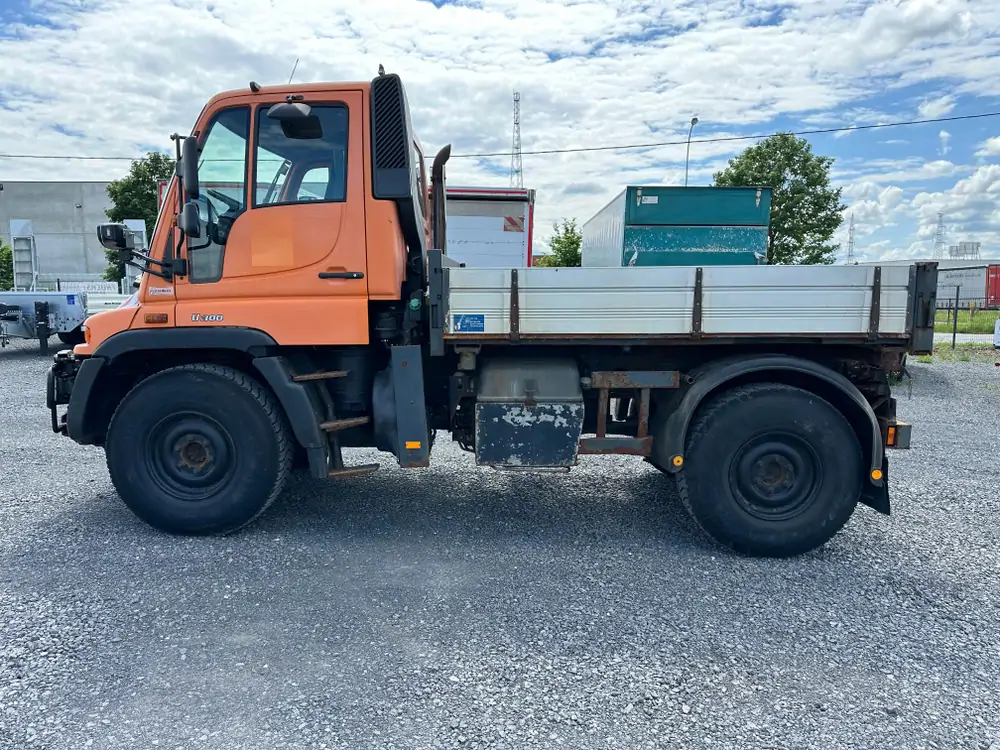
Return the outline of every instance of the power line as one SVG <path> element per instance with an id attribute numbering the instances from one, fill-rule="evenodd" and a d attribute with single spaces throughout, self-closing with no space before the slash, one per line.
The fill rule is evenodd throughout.
<path id="1" fill-rule="evenodd" d="M 791 135 L 802 135 L 823 134 L 924 124 L 940 123 L 994 117 L 1000 116 L 1000 111 L 977 114 L 887 123 L 795 131 Z M 667 141 L 607 146 L 568 148 L 522 151 L 522 155 L 539 155 L 651 148 L 664 146 L 687 145 L 687 139 L 678 141 Z M 731 136 L 697 139 L 691 140 L 692 144 L 763 139 L 781 134 L 778 133 L 754 135 Z M 510 152 L 491 152 L 474 154 L 452 154 L 450 158 L 482 158 L 502 156 L 510 156 Z"/>
<path id="2" fill-rule="evenodd" d="M 1000 116 L 1000 111 L 967 115 L 864 125 L 794 131 L 791 135 L 809 135 L 868 130 L 915 125 L 951 122 L 996 117 Z M 653 148 L 665 146 L 685 145 L 689 142 L 685 139 L 678 141 L 666 141 L 632 144 L 522 151 L 522 155 L 541 155 Z M 13 159 L 105 161 L 134 161 L 141 157 L 119 156 L 44 155 L 36 154 L 12 154 L 0 153 L 0 158 Z M 736 136 L 727 136 L 697 139 L 691 140 L 692 144 L 754 140 L 762 139 L 782 134 L 776 133 Z M 452 154 L 450 158 L 470 158 L 511 157 L 511 151 L 464 154 Z"/>
<path id="3" fill-rule="evenodd" d="M 17 159 L 58 160 L 68 160 L 107 161 L 132 161 L 137 160 L 142 157 L 104 156 L 55 155 L 21 154 L 0 154 L 0 158 Z"/>

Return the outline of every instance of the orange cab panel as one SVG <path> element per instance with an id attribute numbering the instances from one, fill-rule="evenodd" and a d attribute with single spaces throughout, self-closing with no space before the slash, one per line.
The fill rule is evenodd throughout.
<path id="1" fill-rule="evenodd" d="M 234 325 L 258 328 L 284 344 L 327 345 L 368 343 L 368 279 L 365 213 L 365 146 L 362 91 L 303 92 L 311 113 L 305 118 L 285 120 L 268 115 L 274 105 L 284 103 L 284 95 L 249 94 L 229 98 L 198 127 L 201 133 L 200 195 L 201 237 L 187 239 L 188 276 L 175 279 L 177 325 Z"/>

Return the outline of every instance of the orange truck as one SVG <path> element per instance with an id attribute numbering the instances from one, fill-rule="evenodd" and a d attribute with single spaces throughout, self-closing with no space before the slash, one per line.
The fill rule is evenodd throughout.
<path id="1" fill-rule="evenodd" d="M 111 479 L 124 503 L 145 522 L 168 533 L 229 533 L 254 520 L 278 497 L 291 469 L 338 481 L 377 470 L 378 466 L 345 464 L 344 448 L 375 447 L 406 468 L 429 467 L 436 434 L 447 433 L 481 465 L 511 471 L 570 470 L 584 454 L 639 456 L 675 479 L 682 501 L 710 537 L 746 555 L 791 556 L 822 546 L 846 523 L 859 503 L 889 514 L 888 452 L 909 447 L 911 426 L 897 420 L 890 375 L 900 370 L 906 354 L 932 348 L 937 264 L 894 267 L 463 268 L 448 256 L 445 169 L 450 146 L 429 160 L 414 132 L 403 83 L 397 75 L 380 75 L 370 82 L 258 86 L 218 94 L 207 103 L 188 137 L 175 136 L 178 165 L 146 255 L 137 250 L 123 225 L 98 226 L 100 243 L 144 271 L 140 288 L 129 304 L 88 317 L 84 343 L 58 353 L 48 374 L 47 397 L 54 432 L 104 449 Z"/>

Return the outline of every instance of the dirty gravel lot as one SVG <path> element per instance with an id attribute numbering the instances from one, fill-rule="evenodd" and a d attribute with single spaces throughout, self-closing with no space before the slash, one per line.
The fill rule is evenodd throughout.
<path id="1" fill-rule="evenodd" d="M 126 511 L 109 483 L 102 452 L 51 434 L 43 400 L 43 375 L 48 363 L 32 342 L 16 342 L 0 355 L 0 748 L 526 748 L 1000 748 L 1000 499 L 1000 368 L 972 363 L 913 364 L 912 396 L 899 389 L 901 416 L 915 422 L 914 449 L 897 455 L 890 470 L 896 514 L 888 519 L 862 508 L 834 541 L 818 553 L 785 562 L 734 557 L 706 542 L 678 505 L 669 480 L 633 459 L 590 458 L 568 476 L 507 476 L 480 469 L 443 436 L 429 471 L 403 472 L 386 461 L 378 475 L 335 485 L 299 479 L 254 527 L 224 539 L 176 539 L 153 532 Z"/>

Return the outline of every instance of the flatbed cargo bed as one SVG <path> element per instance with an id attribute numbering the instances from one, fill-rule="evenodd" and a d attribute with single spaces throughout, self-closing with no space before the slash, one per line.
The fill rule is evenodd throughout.
<path id="1" fill-rule="evenodd" d="M 624 337 L 632 339 L 724 339 L 738 337 L 889 340 L 910 340 L 918 305 L 926 306 L 932 293 L 917 287 L 917 267 L 885 266 L 708 266 L 704 267 L 487 269 L 444 268 L 445 292 L 444 339 L 452 343 L 495 339 L 538 340 Z"/>

